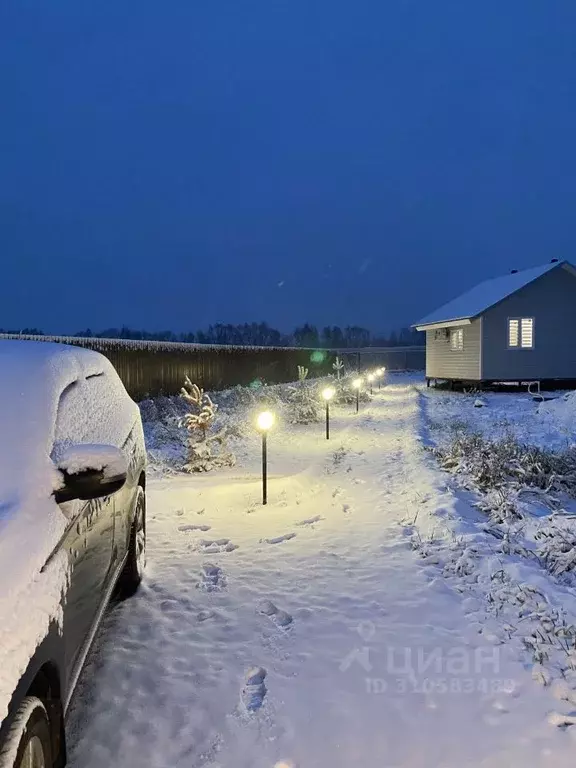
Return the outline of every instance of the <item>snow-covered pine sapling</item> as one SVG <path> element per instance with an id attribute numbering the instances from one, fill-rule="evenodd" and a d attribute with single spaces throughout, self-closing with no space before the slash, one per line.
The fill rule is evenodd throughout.
<path id="1" fill-rule="evenodd" d="M 337 381 L 335 386 L 336 392 L 334 399 L 335 402 L 341 405 L 352 404 L 356 401 L 356 390 L 353 388 L 352 383 L 356 377 L 356 375 L 344 377 Z M 368 394 L 364 388 L 359 391 L 359 402 L 368 402 L 370 399 Z"/>
<path id="2" fill-rule="evenodd" d="M 303 366 L 299 365 L 298 366 L 298 378 L 299 382 L 304 382 L 306 379 L 308 375 L 309 371 L 309 369 Z"/>
<path id="3" fill-rule="evenodd" d="M 217 407 L 206 393 L 195 384 L 186 376 L 185 383 L 181 390 L 181 395 L 191 407 L 193 411 L 185 415 L 182 420 L 183 425 L 191 432 L 197 429 L 201 436 L 202 440 L 206 441 L 206 436 L 215 419 Z"/>
<path id="4" fill-rule="evenodd" d="M 341 376 L 343 373 L 344 365 L 343 361 L 337 355 L 335 361 L 332 366 L 334 368 L 332 369 L 336 371 L 337 380 L 340 380 Z"/>
<path id="5" fill-rule="evenodd" d="M 218 406 L 212 402 L 211 397 L 195 384 L 186 376 L 185 382 L 180 394 L 190 407 L 190 412 L 184 415 L 180 423 L 188 430 L 188 459 L 183 469 L 189 472 L 200 472 L 223 466 L 231 466 L 235 464 L 235 456 L 226 450 L 226 429 L 213 433 Z"/>

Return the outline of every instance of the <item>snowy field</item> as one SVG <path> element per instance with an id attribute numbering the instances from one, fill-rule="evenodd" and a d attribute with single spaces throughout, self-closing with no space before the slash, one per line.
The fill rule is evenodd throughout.
<path id="1" fill-rule="evenodd" d="M 167 768 L 328 768 L 376 765 L 382 768 L 573 765 L 576 731 L 569 726 L 576 702 L 571 626 L 576 623 L 576 597 L 571 585 L 545 571 L 536 560 L 519 555 L 487 529 L 487 515 L 475 506 L 481 497 L 456 475 L 441 471 L 429 449 L 432 441 L 448 440 L 449 424 L 466 421 L 492 434 L 509 430 L 562 448 L 572 440 L 567 414 L 544 415 L 523 395 L 485 395 L 486 408 L 473 408 L 474 398 L 425 390 L 415 377 L 397 375 L 356 416 L 350 406 L 335 408 L 331 442 L 324 440 L 322 423 L 306 426 L 279 426 L 270 437 L 270 505 L 260 506 L 259 439 L 249 431 L 236 442 L 237 467 L 193 477 L 164 471 L 176 449 L 159 441 L 152 453 L 157 470 L 150 475 L 148 520 L 149 564 L 144 584 L 134 599 L 111 610 L 85 673 L 72 715 L 71 768 Z M 548 632 L 549 643 L 539 639 L 538 632 Z"/>
<path id="2" fill-rule="evenodd" d="M 424 405 L 432 438 L 442 440 L 451 428 L 463 426 L 492 438 L 501 438 L 509 434 L 524 442 L 557 450 L 565 449 L 576 443 L 576 393 L 561 391 L 543 393 L 545 397 L 551 399 L 540 403 L 534 400 L 526 391 L 496 392 L 487 392 L 467 394 L 425 388 L 419 385 L 424 397 Z M 487 406 L 482 408 L 473 407 L 478 400 Z"/>

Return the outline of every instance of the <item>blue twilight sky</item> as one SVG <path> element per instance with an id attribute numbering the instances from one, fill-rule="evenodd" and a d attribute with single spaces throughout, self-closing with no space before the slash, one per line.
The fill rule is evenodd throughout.
<path id="1" fill-rule="evenodd" d="M 360 324 L 378 331 L 409 324 L 478 280 L 559 257 L 576 259 L 576 5 L 575 0 L 359 0 L 0 0 L 0 327 L 39 326 L 52 333 L 125 324 L 152 329 L 190 330 L 215 322 L 267 321 L 285 330 L 305 320 L 320 324 Z"/>

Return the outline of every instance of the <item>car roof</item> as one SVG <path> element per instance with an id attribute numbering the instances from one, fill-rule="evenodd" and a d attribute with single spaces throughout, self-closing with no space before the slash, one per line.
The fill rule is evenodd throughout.
<path id="1" fill-rule="evenodd" d="M 3 384 L 16 383 L 22 387 L 22 375 L 32 373 L 39 375 L 47 375 L 52 386 L 60 391 L 72 381 L 80 377 L 104 372 L 111 364 L 101 353 L 79 347 L 51 342 L 47 342 L 11 339 L 0 339 L 0 373 Z"/>
<path id="2" fill-rule="evenodd" d="M 74 383 L 87 377 L 112 372 L 117 380 L 112 364 L 102 355 L 94 351 L 55 343 L 18 340 L 0 340 L 0 498 L 33 483 L 41 473 L 39 467 L 44 465 L 52 443 L 57 410 L 61 394 Z"/>

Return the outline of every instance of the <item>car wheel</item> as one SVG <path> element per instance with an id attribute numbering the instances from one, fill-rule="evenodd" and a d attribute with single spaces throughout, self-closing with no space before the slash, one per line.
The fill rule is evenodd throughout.
<path id="1" fill-rule="evenodd" d="M 146 501 L 144 489 L 139 485 L 134 519 L 132 529 L 127 560 L 119 580 L 118 590 L 120 599 L 128 598 L 136 592 L 142 580 L 146 562 Z"/>
<path id="2" fill-rule="evenodd" d="M 41 700 L 35 697 L 26 697 L 22 702 L 16 713 L 5 742 L 0 752 L 0 768 L 53 768 L 49 718 L 45 707 Z"/>

